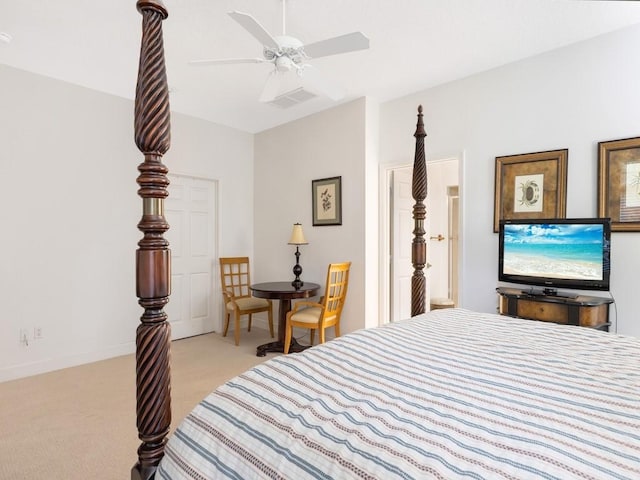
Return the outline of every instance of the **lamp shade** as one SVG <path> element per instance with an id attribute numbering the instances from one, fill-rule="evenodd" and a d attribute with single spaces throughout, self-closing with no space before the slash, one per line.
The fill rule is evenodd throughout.
<path id="1" fill-rule="evenodd" d="M 302 229 L 302 225 L 299 223 L 294 223 L 293 228 L 290 239 L 288 244 L 295 245 L 305 245 L 309 243 L 306 240 Z"/>

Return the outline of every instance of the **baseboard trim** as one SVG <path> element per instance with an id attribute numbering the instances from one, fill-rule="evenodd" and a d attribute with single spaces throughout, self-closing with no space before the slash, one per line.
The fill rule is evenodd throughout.
<path id="1" fill-rule="evenodd" d="M 130 342 L 125 344 L 109 347 L 99 351 L 73 355 L 65 357 L 43 359 L 36 361 L 8 367 L 0 369 L 0 382 L 15 380 L 22 378 L 46 373 L 66 368 L 82 365 L 121 356 L 135 353 L 135 342 Z"/>
<path id="2" fill-rule="evenodd" d="M 108 347 L 98 351 L 72 355 L 64 357 L 52 358 L 46 358 L 31 362 L 0 368 L 0 383 L 50 372 L 104 360 L 116 357 L 135 353 L 135 342 L 129 342 L 129 343 Z M 260 328 L 268 331 L 268 322 L 267 315 L 254 315 L 252 325 L 255 328 Z M 241 332 L 246 331 L 248 319 L 246 316 L 241 316 Z M 274 330 L 278 331 L 277 319 L 274 319 Z M 233 319 L 230 325 L 230 332 L 233 332 Z"/>

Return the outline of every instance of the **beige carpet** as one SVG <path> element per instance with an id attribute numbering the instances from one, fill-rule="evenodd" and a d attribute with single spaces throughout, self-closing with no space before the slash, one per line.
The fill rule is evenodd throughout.
<path id="1" fill-rule="evenodd" d="M 135 359 L 133 355 L 125 356 L 0 384 L 0 480 L 10 480 L 43 478 L 59 480 L 91 479 L 96 480 L 129 479 L 131 468 L 137 460 L 136 450 L 140 443 L 137 437 L 135 410 Z M 267 331 L 254 327 L 250 333 L 242 332 L 239 348 L 234 346 L 232 331 L 226 339 L 218 334 L 210 334 L 172 342 L 172 429 L 202 399 L 218 385 L 276 354 L 260 358 L 255 356 L 255 346 L 271 340 Z"/>

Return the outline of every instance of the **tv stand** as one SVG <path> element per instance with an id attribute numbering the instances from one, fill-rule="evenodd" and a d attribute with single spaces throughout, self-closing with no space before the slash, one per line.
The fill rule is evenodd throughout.
<path id="1" fill-rule="evenodd" d="M 499 314 L 521 318 L 594 328 L 607 331 L 610 324 L 609 319 L 609 305 L 614 301 L 609 298 L 580 295 L 549 294 L 542 290 L 524 290 L 499 286 L 496 290 L 499 296 Z"/>

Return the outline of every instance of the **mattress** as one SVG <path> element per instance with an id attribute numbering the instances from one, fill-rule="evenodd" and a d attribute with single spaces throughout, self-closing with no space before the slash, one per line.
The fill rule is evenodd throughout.
<path id="1" fill-rule="evenodd" d="M 166 479 L 402 479 L 640 479 L 640 339 L 579 327 L 531 321 L 458 309 L 442 309 L 405 321 L 355 332 L 298 354 L 277 356 L 229 381 L 207 396 L 184 420 L 170 438 L 155 478 Z"/>

